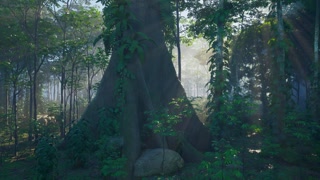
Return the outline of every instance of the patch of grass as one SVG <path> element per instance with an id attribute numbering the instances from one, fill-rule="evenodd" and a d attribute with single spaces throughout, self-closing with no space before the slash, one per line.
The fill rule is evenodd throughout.
<path id="1" fill-rule="evenodd" d="M 22 146 L 20 151 L 18 152 L 18 156 L 14 157 L 7 157 L 3 159 L 3 163 L 0 166 L 0 180 L 21 180 L 25 179 L 32 180 L 37 179 L 38 175 L 37 168 L 37 161 L 33 153 L 35 149 L 31 149 L 27 146 Z M 76 180 L 99 179 L 103 179 L 101 175 L 100 170 L 97 163 L 91 155 L 87 166 L 83 168 L 76 169 L 72 168 L 72 163 L 67 159 L 65 151 L 58 151 L 58 161 L 57 172 L 58 176 L 57 179 L 70 180 Z"/>
<path id="2" fill-rule="evenodd" d="M 60 151 L 58 156 L 59 156 L 57 168 L 58 174 L 58 179 L 69 180 L 81 180 L 94 179 L 96 180 L 103 179 L 101 175 L 100 169 L 98 164 L 94 156 L 93 155 L 89 155 L 89 159 L 87 165 L 83 167 L 78 168 L 74 168 L 73 165 L 72 161 L 67 157 L 66 151 Z"/>
<path id="3" fill-rule="evenodd" d="M 0 167 L 0 179 L 10 180 L 27 179 L 35 179 L 37 174 L 36 171 L 36 161 L 34 157 L 29 157 L 25 158 L 19 158 L 21 159 L 14 158 L 10 158 L 6 159 L 2 165 Z"/>

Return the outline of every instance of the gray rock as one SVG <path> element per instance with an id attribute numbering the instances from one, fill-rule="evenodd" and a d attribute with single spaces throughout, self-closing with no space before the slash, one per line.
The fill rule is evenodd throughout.
<path id="1" fill-rule="evenodd" d="M 161 174 L 167 174 L 172 173 L 183 167 L 184 163 L 184 161 L 180 155 L 176 152 L 172 150 L 168 149 L 166 149 L 158 148 L 159 149 L 154 149 L 146 150 L 135 163 L 134 168 L 134 175 L 137 177 L 143 177 Z M 163 159 L 163 151 L 165 156 Z M 163 170 L 162 167 L 162 161 L 163 163 Z"/>

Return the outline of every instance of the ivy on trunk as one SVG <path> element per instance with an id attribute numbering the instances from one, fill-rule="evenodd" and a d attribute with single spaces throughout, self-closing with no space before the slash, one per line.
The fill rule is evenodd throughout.
<path id="1" fill-rule="evenodd" d="M 106 7 L 104 11 L 106 28 L 103 36 L 107 54 L 112 51 L 110 62 L 104 74 L 96 96 L 89 105 L 82 118 L 88 120 L 94 137 L 97 139 L 101 135 L 102 129 L 108 127 L 99 127 L 99 121 L 98 110 L 104 108 L 113 109 L 120 124 L 120 134 L 124 139 L 123 155 L 128 159 L 127 166 L 128 177 L 132 177 L 134 161 L 140 156 L 142 145 L 146 148 L 155 148 L 164 146 L 160 138 L 155 135 L 142 138 L 142 130 L 143 126 L 147 121 L 147 116 L 145 112 L 167 107 L 173 98 L 182 98 L 186 97 L 185 92 L 177 77 L 171 58 L 165 43 L 165 39 L 163 31 L 165 25 L 160 11 L 161 9 L 159 1 L 155 0 L 140 0 L 138 1 L 114 1 L 105 3 Z M 181 122 L 174 128 L 184 133 L 180 138 L 173 137 L 167 138 L 167 144 L 169 148 L 180 152 L 185 161 L 196 161 L 201 159 L 200 151 L 208 150 L 210 142 L 209 130 L 201 123 L 193 110 L 192 115 Z M 115 30 L 107 29 L 109 24 L 113 23 Z M 114 13 L 113 20 L 108 18 L 110 12 Z M 110 116 L 107 110 L 105 116 Z"/>

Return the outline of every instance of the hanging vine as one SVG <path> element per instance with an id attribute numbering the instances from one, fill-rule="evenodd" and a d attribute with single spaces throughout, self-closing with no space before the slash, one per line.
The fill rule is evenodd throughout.
<path id="1" fill-rule="evenodd" d="M 130 0 L 99 0 L 105 7 L 103 10 L 104 23 L 104 27 L 103 32 L 96 40 L 96 42 L 102 38 L 104 43 L 106 54 L 111 55 L 112 53 L 117 56 L 117 63 L 116 70 L 118 77 L 116 84 L 115 91 L 115 96 L 117 100 L 116 105 L 111 111 L 114 115 L 115 113 L 118 119 L 122 112 L 125 101 L 125 91 L 128 81 L 134 79 L 135 75 L 127 69 L 127 63 L 132 60 L 135 55 L 138 55 L 139 59 L 142 60 L 144 59 L 144 49 L 142 41 L 149 40 L 147 36 L 141 32 L 136 32 L 138 30 L 134 29 L 134 25 L 139 23 L 134 14 L 130 10 Z"/>

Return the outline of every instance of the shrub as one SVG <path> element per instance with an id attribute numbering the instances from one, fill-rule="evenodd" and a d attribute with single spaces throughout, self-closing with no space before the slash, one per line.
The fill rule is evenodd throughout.
<path id="1" fill-rule="evenodd" d="M 101 161 L 102 163 L 101 168 L 101 172 L 104 177 L 108 178 L 112 177 L 113 178 L 123 178 L 127 176 L 127 174 L 125 170 L 125 165 L 127 161 L 126 158 L 122 157 L 121 151 L 122 145 L 121 138 L 117 137 L 102 136 L 97 142 L 97 145 L 99 149 L 96 153 L 96 154 Z"/>
<path id="2" fill-rule="evenodd" d="M 68 135 L 67 140 L 67 154 L 71 161 L 72 161 L 73 167 L 77 168 L 82 167 L 84 167 L 87 161 L 90 147 L 89 138 L 87 130 L 87 121 L 83 120 L 82 120 L 72 128 Z"/>
<path id="3" fill-rule="evenodd" d="M 201 178 L 204 179 L 223 179 L 227 180 L 238 179 L 243 179 L 243 175 L 241 171 L 242 167 L 242 163 L 238 155 L 240 153 L 236 149 L 229 145 L 226 141 L 222 139 L 218 142 L 213 142 L 213 147 L 214 145 L 215 152 L 209 152 L 205 154 L 205 160 L 203 160 L 200 164 L 198 168 L 201 173 Z"/>
<path id="4" fill-rule="evenodd" d="M 37 171 L 39 174 L 38 178 L 41 179 L 47 179 L 51 173 L 52 180 L 55 176 L 57 175 L 54 172 L 57 166 L 57 159 L 58 161 L 57 154 L 57 150 L 54 145 L 54 141 L 53 137 L 49 138 L 45 137 L 42 137 L 39 142 L 36 148 L 35 153 L 37 161 Z"/>

